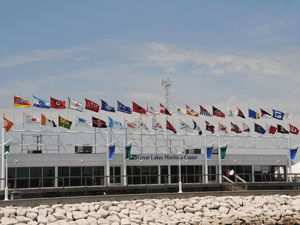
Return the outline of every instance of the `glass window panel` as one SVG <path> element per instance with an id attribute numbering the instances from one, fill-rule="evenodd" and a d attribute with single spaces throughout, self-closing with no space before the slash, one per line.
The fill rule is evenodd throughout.
<path id="1" fill-rule="evenodd" d="M 43 177 L 47 177 L 48 178 L 56 176 L 55 175 L 55 167 L 43 167 Z"/>
<path id="2" fill-rule="evenodd" d="M 121 167 L 115 167 L 115 171 L 114 175 L 119 175 L 117 176 L 121 175 Z"/>
<path id="3" fill-rule="evenodd" d="M 93 176 L 93 167 L 83 167 L 82 170 L 82 176 L 91 176 L 89 177 Z"/>
<path id="4" fill-rule="evenodd" d="M 42 167 L 31 167 L 30 170 L 30 177 L 33 178 L 38 177 L 42 177 Z"/>
<path id="5" fill-rule="evenodd" d="M 94 168 L 94 176 L 104 176 L 104 166 L 97 166 L 95 167 Z"/>
<path id="6" fill-rule="evenodd" d="M 81 177 L 81 167 L 70 167 L 70 176 L 77 177 Z"/>
<path id="7" fill-rule="evenodd" d="M 17 170 L 17 178 L 29 178 L 29 167 L 18 167 Z"/>
<path id="8" fill-rule="evenodd" d="M 15 178 L 15 168 L 10 168 L 9 166 L 8 171 L 8 178 Z"/>
<path id="9" fill-rule="evenodd" d="M 150 173 L 150 171 L 149 168 L 150 170 L 149 166 L 142 166 L 142 175 L 149 175 Z"/>
<path id="10" fill-rule="evenodd" d="M 153 175 L 158 175 L 158 166 L 151 166 L 150 169 L 150 174 Z"/>
<path id="11" fill-rule="evenodd" d="M 58 176 L 61 177 L 68 177 L 69 175 L 69 167 L 58 167 Z"/>

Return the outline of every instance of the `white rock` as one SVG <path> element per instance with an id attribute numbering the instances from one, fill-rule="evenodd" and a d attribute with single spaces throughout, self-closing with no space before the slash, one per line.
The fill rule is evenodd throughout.
<path id="1" fill-rule="evenodd" d="M 109 211 L 105 210 L 101 208 L 97 211 L 97 215 L 98 213 L 101 218 L 106 218 L 110 215 Z"/>
<path id="2" fill-rule="evenodd" d="M 17 216 L 25 216 L 27 212 L 27 209 L 23 208 L 24 207 L 19 207 L 16 211 Z"/>
<path id="3" fill-rule="evenodd" d="M 93 217 L 89 216 L 86 220 L 87 220 L 87 222 L 91 225 L 97 225 L 97 219 Z"/>
<path id="4" fill-rule="evenodd" d="M 121 219 L 121 225 L 131 225 L 131 221 L 128 219 L 125 218 Z"/>
<path id="5" fill-rule="evenodd" d="M 56 217 L 55 217 L 52 215 L 48 215 L 47 218 L 49 223 L 53 223 L 57 221 Z"/>
<path id="6" fill-rule="evenodd" d="M 85 219 L 78 219 L 77 221 L 76 219 L 76 224 L 79 225 L 89 225 L 89 222 Z"/>
<path id="7" fill-rule="evenodd" d="M 66 210 L 59 207 L 57 207 L 56 209 L 55 207 L 55 212 L 59 214 L 65 215 L 66 214 Z"/>
<path id="8" fill-rule="evenodd" d="M 73 211 L 72 213 L 74 220 L 84 219 L 87 218 L 87 214 L 85 212 L 81 211 Z"/>
<path id="9" fill-rule="evenodd" d="M 39 215 L 37 218 L 37 220 L 39 223 L 46 224 L 48 223 L 48 219 L 44 216 L 43 215 Z"/>
<path id="10" fill-rule="evenodd" d="M 58 213 L 54 212 L 56 213 L 51 214 L 58 220 L 63 220 L 67 217 L 65 215 Z"/>
<path id="11" fill-rule="evenodd" d="M 18 223 L 18 221 L 14 218 L 2 217 L 1 220 L 1 224 L 4 225 L 13 225 Z"/>
<path id="12" fill-rule="evenodd" d="M 35 220 L 37 217 L 37 213 L 32 212 L 28 212 L 27 210 L 26 217 L 27 217 L 31 219 L 31 220 Z"/>

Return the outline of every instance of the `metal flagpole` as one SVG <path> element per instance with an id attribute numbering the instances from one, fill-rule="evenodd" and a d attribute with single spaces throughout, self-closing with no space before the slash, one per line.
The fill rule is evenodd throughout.
<path id="1" fill-rule="evenodd" d="M 123 171 L 124 179 L 123 177 L 124 181 L 124 186 L 127 186 L 127 173 L 126 168 L 127 170 L 126 159 L 126 153 L 127 137 L 127 127 L 125 127 L 124 134 L 124 144 L 123 155 L 122 153 L 123 157 Z M 125 118 L 124 120 L 124 127 L 125 125 Z"/>
<path id="2" fill-rule="evenodd" d="M 288 143 L 288 151 L 287 155 L 288 159 L 288 181 L 291 182 L 292 182 L 292 173 L 291 175 L 292 171 L 291 162 L 290 151 L 291 147 L 290 138 L 289 136 L 287 137 Z"/>
<path id="3" fill-rule="evenodd" d="M 208 183 L 208 170 L 207 155 L 207 134 L 205 134 L 205 153 L 204 151 L 205 155 L 205 161 L 204 174 L 205 178 L 204 176 L 205 183 Z"/>
<path id="4" fill-rule="evenodd" d="M 4 158 L 4 154 L 5 146 L 4 147 L 5 139 L 5 129 L 6 128 L 2 127 L 2 145 L 1 160 L 1 190 L 4 190 L 4 186 L 5 172 Z"/>
<path id="5" fill-rule="evenodd" d="M 218 160 L 219 170 L 218 168 L 219 174 L 219 183 L 222 183 L 222 170 L 221 161 L 221 157 L 220 142 L 220 133 L 218 136 Z"/>
<path id="6" fill-rule="evenodd" d="M 107 128 L 107 144 L 106 155 L 105 153 L 106 157 L 106 168 L 107 166 L 106 170 L 107 184 L 107 186 L 110 186 L 110 169 L 109 154 L 109 128 Z"/>

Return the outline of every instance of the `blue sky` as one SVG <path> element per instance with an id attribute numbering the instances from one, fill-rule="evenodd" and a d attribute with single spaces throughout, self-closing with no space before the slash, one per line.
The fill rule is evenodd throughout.
<path id="1" fill-rule="evenodd" d="M 87 98 L 95 100 L 102 98 L 112 103 L 119 100 L 129 105 L 133 100 L 143 105 L 148 102 L 157 107 L 163 100 L 163 91 L 160 85 L 161 78 L 169 77 L 172 81 L 171 100 L 178 105 L 188 104 L 198 109 L 199 104 L 206 106 L 216 105 L 222 109 L 226 107 L 251 107 L 257 110 L 262 107 L 269 111 L 273 108 L 294 114 L 292 122 L 300 128 L 299 86 L 300 56 L 299 30 L 300 24 L 299 1 L 86 1 L 4 1 L 0 9 L 1 33 L 0 37 L 1 111 L 13 108 L 13 93 L 32 101 L 32 95 L 47 99 L 51 96 L 60 99 L 74 98 L 80 100 Z"/>

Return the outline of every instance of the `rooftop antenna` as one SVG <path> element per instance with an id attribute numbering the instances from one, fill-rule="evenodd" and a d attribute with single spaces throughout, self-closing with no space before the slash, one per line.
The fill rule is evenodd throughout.
<path id="1" fill-rule="evenodd" d="M 161 82 L 161 87 L 162 85 L 165 90 L 165 107 L 169 109 L 169 100 L 170 92 L 170 88 L 172 84 L 171 80 L 168 78 L 164 79 L 162 79 Z"/>

